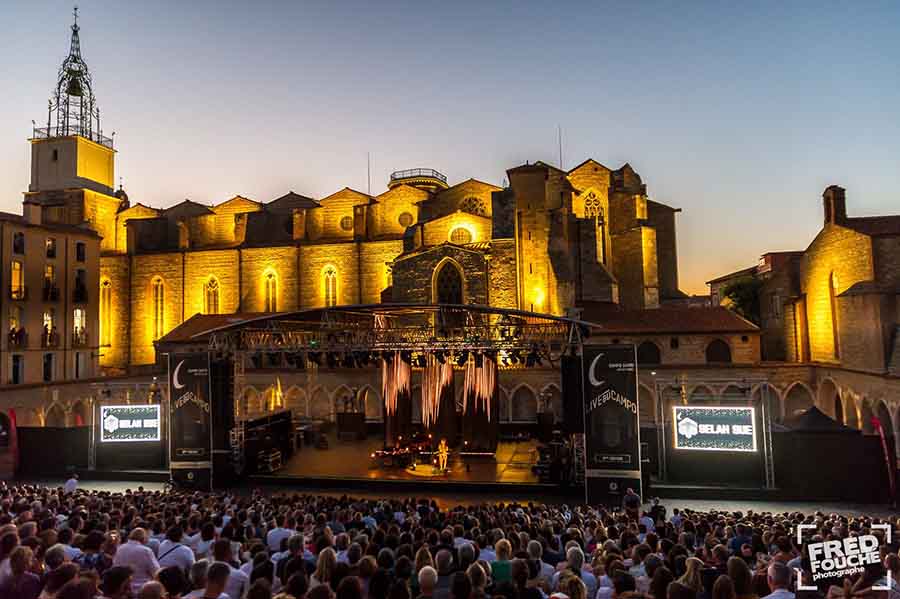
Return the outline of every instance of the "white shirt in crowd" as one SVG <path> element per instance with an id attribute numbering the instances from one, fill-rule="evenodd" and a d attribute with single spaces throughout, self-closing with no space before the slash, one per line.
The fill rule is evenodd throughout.
<path id="1" fill-rule="evenodd" d="M 266 536 L 266 543 L 269 550 L 274 553 L 281 551 L 281 544 L 282 540 L 290 537 L 294 533 L 289 529 L 281 527 L 277 527 L 269 531 Z"/>
<path id="2" fill-rule="evenodd" d="M 159 546 L 158 553 L 158 561 L 161 568 L 172 566 L 176 566 L 186 571 L 192 567 L 195 562 L 194 551 L 189 547 L 181 543 L 174 543 L 166 538 Z"/>
<path id="3" fill-rule="evenodd" d="M 135 540 L 129 540 L 124 544 L 120 545 L 113 560 L 113 566 L 127 566 L 133 569 L 132 586 L 132 591 L 136 596 L 143 584 L 153 579 L 160 566 L 152 550 L 147 546 Z"/>
<path id="4" fill-rule="evenodd" d="M 64 484 L 63 490 L 65 494 L 70 494 L 74 493 L 77 489 L 78 485 L 78 479 L 73 476 L 68 479 Z"/>
<path id="5" fill-rule="evenodd" d="M 230 569 L 230 573 L 224 589 L 226 595 L 231 599 L 241 599 L 245 596 L 249 586 L 249 576 L 242 571 L 228 564 Z"/>
<path id="6" fill-rule="evenodd" d="M 777 589 L 769 595 L 767 595 L 761 599 L 795 599 L 794 593 L 789 591 L 785 589 Z"/>

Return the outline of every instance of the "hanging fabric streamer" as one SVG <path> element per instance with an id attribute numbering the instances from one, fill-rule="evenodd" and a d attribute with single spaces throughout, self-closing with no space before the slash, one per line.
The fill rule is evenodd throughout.
<path id="1" fill-rule="evenodd" d="M 386 410 L 388 415 L 394 415 L 397 410 L 397 403 L 399 394 L 408 392 L 410 388 L 411 370 L 411 365 L 401 359 L 400 351 L 394 351 L 392 360 L 382 359 L 382 389 Z"/>
<path id="2" fill-rule="evenodd" d="M 453 375 L 453 368 L 448 359 L 442 363 L 433 356 L 429 354 L 422 378 L 422 422 L 426 429 L 429 429 L 437 423 L 440 413 L 441 398 L 444 391 L 452 383 Z"/>
<path id="3" fill-rule="evenodd" d="M 463 412 L 465 412 L 469 401 L 473 401 L 475 410 L 486 413 L 490 422 L 492 413 L 491 404 L 497 381 L 497 363 L 490 357 L 485 355 L 480 358 L 483 365 L 477 367 L 474 359 L 466 362 L 463 398 Z"/>

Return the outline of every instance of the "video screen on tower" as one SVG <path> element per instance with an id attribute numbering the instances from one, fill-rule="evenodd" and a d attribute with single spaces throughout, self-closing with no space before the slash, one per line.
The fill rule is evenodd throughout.
<path id="1" fill-rule="evenodd" d="M 757 452 L 757 446 L 754 408 L 747 406 L 673 406 L 674 449 L 691 450 L 745 452 Z"/>
<path id="2" fill-rule="evenodd" d="M 101 442 L 151 442 L 160 440 L 160 405 L 119 405 L 117 406 L 100 406 L 100 414 Z"/>

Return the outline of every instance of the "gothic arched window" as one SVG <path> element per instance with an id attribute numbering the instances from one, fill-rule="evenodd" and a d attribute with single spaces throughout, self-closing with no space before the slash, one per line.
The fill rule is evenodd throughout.
<path id="1" fill-rule="evenodd" d="M 165 293 L 164 282 L 159 276 L 153 280 L 151 288 L 153 316 L 153 341 L 157 340 L 163 336 L 165 331 L 164 315 L 165 313 Z"/>
<path id="2" fill-rule="evenodd" d="M 335 268 L 329 265 L 323 271 L 323 283 L 325 299 L 325 307 L 331 307 L 337 305 L 337 272 Z"/>
<path id="3" fill-rule="evenodd" d="M 276 276 L 272 271 L 265 274 L 265 312 L 277 312 L 277 280 Z"/>
<path id="4" fill-rule="evenodd" d="M 111 335 L 111 283 L 107 278 L 100 283 L 100 303 L 99 307 L 100 315 L 100 342 L 101 346 L 109 346 Z"/>
<path id="5" fill-rule="evenodd" d="M 444 304 L 463 304 L 463 281 L 461 271 L 453 264 L 447 261 L 439 270 L 435 279 L 435 298 L 437 303 Z"/>
<path id="6" fill-rule="evenodd" d="M 215 277 L 210 277 L 204 285 L 204 314 L 219 314 L 219 283 Z"/>
<path id="7" fill-rule="evenodd" d="M 709 343 L 706 349 L 706 359 L 707 363 L 731 363 L 732 361 L 731 351 L 729 346 L 724 340 L 716 339 Z"/>

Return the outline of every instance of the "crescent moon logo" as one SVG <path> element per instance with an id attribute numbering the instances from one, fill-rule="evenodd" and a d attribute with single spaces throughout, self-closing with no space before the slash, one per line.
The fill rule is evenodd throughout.
<path id="1" fill-rule="evenodd" d="M 182 389 L 185 385 L 179 382 L 179 378 L 178 377 L 180 369 L 184 362 L 184 359 L 178 363 L 173 373 L 173 386 L 177 389 Z"/>
<path id="2" fill-rule="evenodd" d="M 595 372 L 597 363 L 604 354 L 600 353 L 592 361 L 588 371 L 588 378 L 591 385 L 595 387 L 600 386 L 605 382 L 596 378 Z M 176 371 L 177 374 L 177 368 Z"/>

